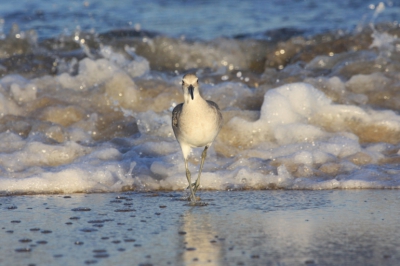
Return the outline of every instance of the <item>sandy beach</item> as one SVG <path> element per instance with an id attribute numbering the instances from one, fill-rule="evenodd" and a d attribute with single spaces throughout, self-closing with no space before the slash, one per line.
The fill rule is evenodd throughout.
<path id="1" fill-rule="evenodd" d="M 0 265 L 196 265 L 396 265 L 400 259 L 400 231 L 398 202 L 400 195 L 398 190 L 347 190 L 315 191 L 289 191 L 271 190 L 267 191 L 199 192 L 202 200 L 209 205 L 201 207 L 192 207 L 182 200 L 183 192 L 116 193 L 96 194 L 9 196 L 0 198 L 1 217 L 0 222 Z"/>

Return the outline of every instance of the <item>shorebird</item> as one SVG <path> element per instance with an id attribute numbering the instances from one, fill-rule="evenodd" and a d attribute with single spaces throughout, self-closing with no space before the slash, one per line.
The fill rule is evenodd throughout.
<path id="1" fill-rule="evenodd" d="M 192 203 L 196 202 L 195 194 L 200 185 L 200 178 L 207 151 L 220 131 L 223 122 L 222 115 L 217 104 L 212 101 L 204 100 L 200 94 L 199 89 L 199 85 L 197 76 L 193 74 L 186 74 L 182 80 L 182 88 L 184 96 L 184 102 L 178 105 L 173 109 L 172 116 L 172 127 L 176 138 L 180 145 L 183 155 L 186 171 L 186 176 L 189 184 L 190 194 L 189 198 Z M 196 182 L 192 184 L 191 181 L 191 174 L 188 168 L 188 157 L 191 151 L 191 149 L 196 147 L 205 147 L 202 153 L 199 173 Z"/>

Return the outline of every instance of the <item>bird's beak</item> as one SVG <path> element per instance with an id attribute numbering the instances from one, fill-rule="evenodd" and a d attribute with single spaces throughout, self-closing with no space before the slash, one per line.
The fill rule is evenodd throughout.
<path id="1" fill-rule="evenodd" d="M 191 98 L 193 101 L 194 97 L 193 93 L 194 89 L 193 85 L 189 85 L 188 89 L 190 96 L 191 94 Z"/>

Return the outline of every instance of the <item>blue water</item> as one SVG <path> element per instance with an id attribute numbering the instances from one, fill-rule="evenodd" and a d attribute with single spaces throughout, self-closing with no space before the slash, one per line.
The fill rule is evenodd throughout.
<path id="1" fill-rule="evenodd" d="M 40 38 L 54 37 L 63 34 L 73 34 L 76 30 L 103 32 L 115 29 L 128 28 L 139 28 L 143 30 L 153 31 L 175 37 L 185 36 L 189 38 L 212 39 L 221 36 L 234 36 L 240 34 L 258 34 L 270 30 L 285 28 L 291 28 L 307 32 L 312 34 L 324 31 L 340 29 L 347 30 L 352 30 L 358 25 L 368 23 L 372 20 L 373 12 L 379 1 L 349 0 L 326 1 L 306 0 L 281 0 L 261 1 L 257 0 L 243 1 L 213 1 L 209 0 L 183 1 L 150 0 L 146 1 L 128 0 L 118 0 L 114 1 L 104 0 L 63 0 L 51 2 L 38 0 L 21 0 L 17 3 L 3 0 L 0 4 L 0 17 L 4 20 L 3 31 L 8 34 L 13 24 L 17 24 L 21 30 L 36 29 Z M 384 1 L 386 7 L 383 13 L 377 18 L 377 22 L 385 21 L 396 22 L 400 13 L 400 0 Z"/>

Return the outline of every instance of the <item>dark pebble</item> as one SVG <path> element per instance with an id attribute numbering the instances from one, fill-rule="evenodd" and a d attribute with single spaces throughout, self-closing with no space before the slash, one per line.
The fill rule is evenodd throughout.
<path id="1" fill-rule="evenodd" d="M 52 233 L 52 231 L 48 230 L 42 230 L 41 233 L 46 234 Z"/>
<path id="2" fill-rule="evenodd" d="M 71 198 L 71 196 L 65 196 L 62 198 Z"/>
<path id="3" fill-rule="evenodd" d="M 184 231 L 179 231 L 178 233 L 179 235 L 183 235 L 188 234 Z"/>
<path id="4" fill-rule="evenodd" d="M 96 258 L 105 258 L 109 257 L 109 254 L 105 253 L 100 253 L 93 256 Z"/>
<path id="5" fill-rule="evenodd" d="M 32 242 L 32 240 L 27 238 L 23 238 L 25 239 L 20 239 L 19 242 L 23 243 L 27 243 Z"/>
<path id="6" fill-rule="evenodd" d="M 38 244 L 46 244 L 49 242 L 42 240 L 35 242 Z"/>
<path id="7" fill-rule="evenodd" d="M 33 251 L 29 248 L 17 248 L 19 249 L 15 249 L 15 251 L 20 253 L 25 252 L 29 252 Z"/>
<path id="8" fill-rule="evenodd" d="M 187 251 L 193 251 L 197 249 L 193 247 L 192 247 L 186 248 Z"/>
<path id="9" fill-rule="evenodd" d="M 103 223 L 106 221 L 102 220 L 91 220 L 87 222 L 90 223 L 95 223 L 93 224 L 99 223 Z"/>
<path id="10" fill-rule="evenodd" d="M 35 232 L 36 231 L 40 231 L 40 228 L 32 228 L 29 230 Z"/>
<path id="11" fill-rule="evenodd" d="M 168 206 L 162 205 L 160 205 L 159 208 L 166 208 Z"/>
<path id="12" fill-rule="evenodd" d="M 72 209 L 72 211 L 81 211 L 79 212 L 91 211 L 91 209 L 86 207 L 80 207 Z"/>
<path id="13" fill-rule="evenodd" d="M 127 199 L 127 197 L 123 196 L 118 196 L 114 199 L 120 200 L 118 199 Z"/>
<path id="14" fill-rule="evenodd" d="M 10 206 L 6 208 L 9 210 L 13 210 L 17 209 L 17 206 Z"/>
<path id="15" fill-rule="evenodd" d="M 98 262 L 95 260 L 86 260 L 84 263 L 88 265 L 92 264 L 96 264 Z"/>
<path id="16" fill-rule="evenodd" d="M 92 228 L 83 228 L 85 229 L 81 229 L 80 231 L 85 232 L 94 232 L 99 230 Z"/>
<path id="17" fill-rule="evenodd" d="M 68 219 L 73 220 L 79 220 L 81 218 L 79 217 L 71 217 Z"/>
<path id="18" fill-rule="evenodd" d="M 96 249 L 92 251 L 94 252 L 92 253 L 105 253 L 108 251 L 104 249 Z"/>
<path id="19" fill-rule="evenodd" d="M 114 210 L 114 212 L 133 212 L 137 210 L 134 209 L 118 209 Z"/>
<path id="20" fill-rule="evenodd" d="M 19 220 L 12 220 L 11 223 L 21 223 L 21 221 Z"/>
<path id="21" fill-rule="evenodd" d="M 76 245 L 83 245 L 84 243 L 85 242 L 77 241 L 73 243 Z"/>

